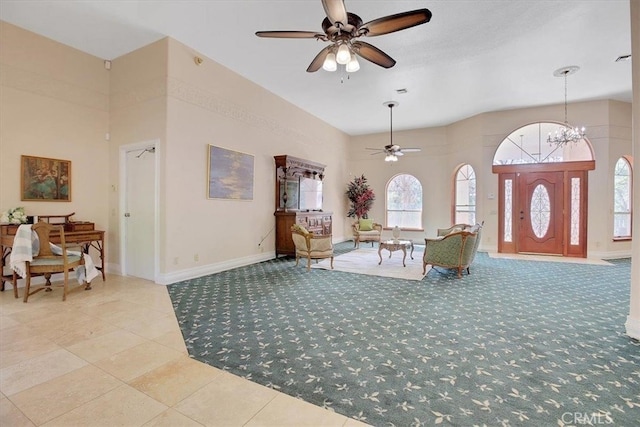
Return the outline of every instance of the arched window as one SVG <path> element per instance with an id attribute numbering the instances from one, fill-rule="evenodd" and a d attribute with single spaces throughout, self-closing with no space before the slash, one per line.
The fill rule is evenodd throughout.
<path id="1" fill-rule="evenodd" d="M 632 195 L 632 176 L 631 163 L 624 157 L 620 157 L 616 163 L 614 171 L 614 231 L 613 229 L 614 238 L 626 238 L 631 237 L 631 217 Z"/>
<path id="2" fill-rule="evenodd" d="M 386 192 L 386 226 L 389 227 L 399 226 L 401 228 L 422 229 L 422 186 L 416 177 L 406 174 L 399 174 L 394 177 L 388 182 Z"/>
<path id="3" fill-rule="evenodd" d="M 476 179 L 475 172 L 472 166 L 467 163 L 459 167 L 455 176 L 454 191 L 455 196 L 454 219 L 454 224 L 458 224 L 462 223 L 469 224 L 476 224 Z"/>

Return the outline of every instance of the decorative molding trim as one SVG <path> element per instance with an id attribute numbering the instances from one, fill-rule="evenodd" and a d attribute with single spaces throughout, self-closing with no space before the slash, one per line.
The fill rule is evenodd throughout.
<path id="1" fill-rule="evenodd" d="M 626 332 L 628 336 L 637 340 L 640 340 L 640 319 L 636 319 L 631 317 L 632 316 L 628 316 L 625 324 Z"/>
<path id="2" fill-rule="evenodd" d="M 18 90 L 32 93 L 38 95 L 71 103 L 73 104 L 95 109 L 105 112 L 109 112 L 109 96 L 103 93 L 60 80 L 55 79 L 48 76 L 21 69 L 5 64 L 0 64 L 0 85 Z"/>
<path id="3" fill-rule="evenodd" d="M 167 80 L 167 96 L 172 97 L 216 113 L 223 116 L 245 123 L 252 126 L 267 130 L 272 133 L 290 138 L 294 141 L 305 141 L 310 139 L 307 135 L 288 127 L 283 126 L 275 120 L 258 115 L 249 111 L 241 106 L 207 92 L 198 87 L 177 79 L 169 77 Z"/>
<path id="4" fill-rule="evenodd" d="M 194 268 L 167 273 L 158 275 L 156 281 L 157 284 L 167 285 L 181 281 L 187 280 L 228 270 L 269 260 L 275 258 L 275 251 L 270 251 L 268 252 L 230 260 L 222 262 Z"/>

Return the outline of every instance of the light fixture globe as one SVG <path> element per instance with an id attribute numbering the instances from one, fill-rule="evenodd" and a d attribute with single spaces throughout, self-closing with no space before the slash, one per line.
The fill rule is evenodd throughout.
<path id="1" fill-rule="evenodd" d="M 351 53 L 349 48 L 346 43 L 341 43 L 338 48 L 336 55 L 336 61 L 338 64 L 345 65 L 350 61 L 351 57 Z"/>
<path id="2" fill-rule="evenodd" d="M 332 52 L 329 52 L 325 58 L 322 68 L 326 71 L 331 72 L 335 72 L 337 69 L 336 55 Z"/>
<path id="3" fill-rule="evenodd" d="M 350 61 L 347 63 L 345 68 L 347 72 L 355 72 L 359 70 L 360 69 L 360 65 L 357 59 L 355 54 L 352 54 L 351 57 Z"/>

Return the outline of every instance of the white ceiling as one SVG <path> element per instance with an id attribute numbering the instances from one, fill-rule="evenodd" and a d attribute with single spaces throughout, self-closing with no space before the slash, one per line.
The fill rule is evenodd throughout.
<path id="1" fill-rule="evenodd" d="M 365 39 L 394 58 L 398 62 L 392 69 L 385 69 L 363 60 L 359 71 L 346 77 L 346 73 L 306 72 L 307 65 L 326 44 L 312 39 L 268 39 L 255 37 L 258 30 L 298 30 L 322 32 L 321 21 L 326 17 L 320 0 L 275 1 L 255 0 L 220 1 L 216 0 L 96 0 L 86 1 L 46 0 L 0 0 L 0 19 L 45 36 L 104 59 L 113 59 L 166 36 L 176 39 L 343 131 L 355 135 L 387 131 L 389 126 L 389 110 L 382 103 L 395 99 L 400 105 L 394 109 L 393 126 L 396 130 L 444 125 L 484 112 L 531 106 L 562 103 L 564 98 L 564 80 L 552 75 L 557 68 L 577 64 L 581 69 L 568 79 L 568 102 L 608 98 L 632 102 L 631 62 L 614 62 L 617 57 L 631 53 L 629 0 L 442 0 L 420 1 L 345 0 L 347 10 L 360 16 L 364 22 L 391 14 L 427 7 L 434 15 L 429 23 L 394 33 Z M 408 94 L 396 94 L 399 88 L 407 88 Z"/>

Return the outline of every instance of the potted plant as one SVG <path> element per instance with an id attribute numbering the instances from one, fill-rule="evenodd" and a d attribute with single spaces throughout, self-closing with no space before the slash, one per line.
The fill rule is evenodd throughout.
<path id="1" fill-rule="evenodd" d="M 371 208 L 376 196 L 373 191 L 368 185 L 366 177 L 363 175 L 355 178 L 348 184 L 346 194 L 350 202 L 350 207 L 348 213 L 348 217 L 354 217 L 358 219 L 363 218 L 368 218 L 367 214 Z"/>

